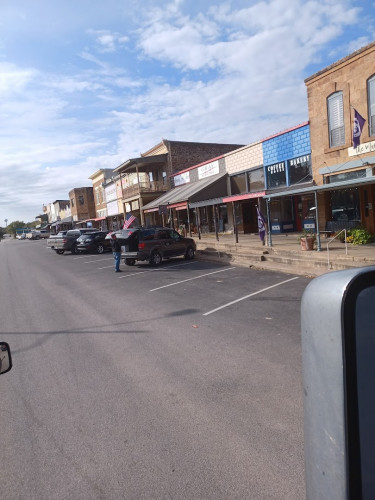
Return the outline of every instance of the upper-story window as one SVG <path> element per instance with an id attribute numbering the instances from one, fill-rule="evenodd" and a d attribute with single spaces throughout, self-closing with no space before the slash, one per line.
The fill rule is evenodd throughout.
<path id="1" fill-rule="evenodd" d="M 328 112 L 328 116 L 329 138 L 330 147 L 340 146 L 345 144 L 345 129 L 344 124 L 343 101 L 343 94 L 341 91 L 333 94 L 327 99 Z"/>
<path id="2" fill-rule="evenodd" d="M 368 111 L 369 135 L 374 137 L 375 133 L 375 75 L 369 79 L 367 83 L 368 103 Z"/>

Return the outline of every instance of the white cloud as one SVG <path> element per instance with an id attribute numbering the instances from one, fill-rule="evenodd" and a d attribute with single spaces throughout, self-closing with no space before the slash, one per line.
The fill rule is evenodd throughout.
<path id="1" fill-rule="evenodd" d="M 214 3 L 206 0 L 189 13 L 190 3 L 182 0 L 172 1 L 161 6 L 154 0 L 145 0 L 140 7 L 138 2 L 128 2 L 126 16 L 138 21 L 137 29 L 127 29 L 123 18 L 113 20 L 123 8 L 122 2 L 109 0 L 115 14 L 103 13 L 103 20 L 92 10 L 86 22 L 79 8 L 79 18 L 68 24 L 68 16 L 76 3 L 69 0 L 70 12 L 60 7 L 67 27 L 59 26 L 58 49 L 50 48 L 54 59 L 38 60 L 40 46 L 48 53 L 48 43 L 44 43 L 45 31 L 40 39 L 44 42 L 29 56 L 36 64 L 12 61 L 5 36 L 2 40 L 0 71 L 0 199 L 0 219 L 14 212 L 16 218 L 31 219 L 40 212 L 41 206 L 58 198 L 66 198 L 69 190 L 80 185 L 91 185 L 88 176 L 100 168 L 113 168 L 155 145 L 163 137 L 176 140 L 248 143 L 307 120 L 306 90 L 303 82 L 308 65 L 323 60 L 348 27 L 358 24 L 359 10 L 353 7 L 358 2 L 325 0 L 288 0 L 253 1 L 250 6 L 241 0 Z M 367 32 L 349 40 L 344 55 L 367 40 Z M 26 5 L 25 12 L 31 21 L 36 13 Z M 29 217 L 19 215 L 24 209 Z M 32 34 L 35 38 L 39 33 L 36 28 Z M 25 47 L 18 48 L 22 56 Z M 342 57 L 342 45 L 337 58 Z"/>

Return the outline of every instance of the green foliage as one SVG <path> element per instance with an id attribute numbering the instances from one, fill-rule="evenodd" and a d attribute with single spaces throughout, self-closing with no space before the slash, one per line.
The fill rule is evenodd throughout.
<path id="1" fill-rule="evenodd" d="M 13 235 L 14 237 L 16 234 L 16 229 L 21 228 L 25 228 L 26 226 L 24 222 L 22 221 L 14 221 L 8 225 L 5 229 L 5 232 Z"/>
<path id="2" fill-rule="evenodd" d="M 298 238 L 299 242 L 302 238 L 314 238 L 315 241 L 316 236 L 315 232 L 311 230 L 303 229 L 302 233 L 301 233 Z"/>
<path id="3" fill-rule="evenodd" d="M 363 245 L 371 242 L 373 238 L 373 236 L 364 228 L 357 228 L 355 229 L 350 229 L 347 233 L 347 242 L 351 243 L 354 245 Z"/>

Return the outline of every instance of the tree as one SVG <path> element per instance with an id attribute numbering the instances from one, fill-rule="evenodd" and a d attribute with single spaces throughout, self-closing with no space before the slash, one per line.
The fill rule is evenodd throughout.
<path id="1" fill-rule="evenodd" d="M 17 233 L 16 230 L 21 228 L 25 228 L 26 226 L 24 222 L 22 221 L 14 221 L 8 225 L 5 229 L 7 233 L 12 234 L 14 237 Z"/>

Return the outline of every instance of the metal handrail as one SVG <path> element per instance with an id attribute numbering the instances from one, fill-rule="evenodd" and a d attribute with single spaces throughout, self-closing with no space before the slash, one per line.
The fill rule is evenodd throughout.
<path id="1" fill-rule="evenodd" d="M 348 255 L 347 238 L 347 230 L 345 229 L 343 229 L 339 232 L 327 242 L 327 247 L 328 265 L 328 269 L 330 269 L 332 268 L 330 262 L 329 246 L 343 231 L 344 233 L 344 239 L 345 245 L 346 255 Z"/>

